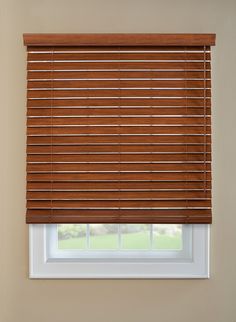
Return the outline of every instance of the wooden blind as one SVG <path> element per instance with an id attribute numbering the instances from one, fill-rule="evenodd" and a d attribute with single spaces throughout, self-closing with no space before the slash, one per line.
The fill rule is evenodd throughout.
<path id="1" fill-rule="evenodd" d="M 211 95 L 210 46 L 214 44 L 214 35 L 75 35 L 23 35 L 28 51 L 27 76 L 28 82 L 27 99 L 27 223 L 211 223 Z"/>

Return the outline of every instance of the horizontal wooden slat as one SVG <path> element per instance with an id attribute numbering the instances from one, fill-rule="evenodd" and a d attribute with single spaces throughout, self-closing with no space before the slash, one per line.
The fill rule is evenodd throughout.
<path id="1" fill-rule="evenodd" d="M 113 210 L 105 209 L 96 210 L 90 209 L 84 209 L 80 211 L 76 210 L 61 209 L 45 210 L 28 209 L 26 219 L 27 223 L 99 223 L 120 223 L 118 222 L 127 223 L 192 223 L 212 223 L 211 210 L 209 209 L 159 209 L 155 210 L 137 209 L 133 210 L 121 209 L 111 209 Z"/>
<path id="2" fill-rule="evenodd" d="M 83 154 L 78 155 L 74 154 L 56 154 L 52 155 L 36 154 L 27 154 L 27 162 L 38 162 L 36 163 L 43 162 L 71 162 L 69 163 L 78 162 L 117 162 L 118 159 L 121 162 L 159 162 L 163 161 L 165 162 L 176 161 L 176 162 L 180 161 L 191 162 L 203 161 L 205 160 L 210 161 L 210 154 L 205 155 L 204 153 L 198 153 L 194 154 L 188 153 L 178 154 L 174 153 L 166 154 L 156 154 L 151 153 L 147 154 Z"/>
<path id="3" fill-rule="evenodd" d="M 155 46 L 198 46 L 205 45 L 203 46 L 215 45 L 215 34 L 157 34 L 153 33 L 145 34 L 138 33 L 134 34 L 114 33 L 116 34 L 88 34 L 90 33 L 82 34 L 32 34 L 28 33 L 23 35 L 24 41 L 24 45 L 29 46 L 99 46 Z"/>
<path id="4" fill-rule="evenodd" d="M 208 117 L 176 117 L 159 117 L 157 116 L 137 117 L 132 117 L 74 117 L 66 118 L 60 117 L 54 118 L 48 117 L 28 118 L 27 125 L 30 126 L 34 126 L 67 125 L 120 125 L 130 125 L 141 124 L 145 125 L 156 124 L 169 125 L 173 124 L 186 125 L 199 125 L 210 124 L 210 118 Z"/>
<path id="5" fill-rule="evenodd" d="M 87 89 L 77 90 L 53 90 L 53 98 L 55 99 L 59 98 L 88 97 L 136 97 L 134 96 L 143 97 L 187 97 L 210 97 L 210 91 L 202 89 L 191 89 L 187 90 L 183 89 L 166 89 L 162 90 L 156 89 L 128 89 L 122 90 L 124 89 L 93 89 L 85 90 Z M 48 98 L 52 98 L 52 90 L 33 90 L 29 91 L 27 95 L 28 99 Z"/>
<path id="6" fill-rule="evenodd" d="M 210 197 L 210 192 L 194 191 L 115 191 L 111 192 L 103 191 L 95 191 L 97 192 L 89 191 L 62 191 L 64 192 L 56 191 L 39 191 L 41 192 L 33 191 L 27 191 L 27 199 L 30 200 L 38 199 L 41 200 L 47 199 L 52 200 L 66 200 L 70 199 L 77 200 L 88 200 L 92 199 L 99 200 L 103 200 L 104 204 L 109 199 L 113 200 L 136 199 L 138 200 L 143 199 L 158 199 L 167 198 L 166 203 L 167 207 L 169 199 L 181 199 L 183 200 L 191 198 L 199 199 L 200 198 L 205 198 L 205 199 Z"/>
<path id="7" fill-rule="evenodd" d="M 197 52 L 182 51 L 184 52 L 154 52 L 150 51 L 144 52 L 142 51 L 138 52 L 138 50 L 131 52 L 118 51 L 114 52 L 105 52 L 103 50 L 95 52 L 92 51 L 84 53 L 78 52 L 57 52 L 59 51 L 48 53 L 49 52 L 44 53 L 32 52 L 28 53 L 28 61 L 51 61 L 78 60 L 112 60 L 116 60 L 120 61 L 125 60 L 185 60 L 205 60 L 203 59 L 210 60 L 210 54 L 206 52 L 204 56 L 204 51 L 196 53 Z"/>
<path id="8" fill-rule="evenodd" d="M 164 189 L 169 189 L 176 190 L 174 189 L 192 190 L 196 189 L 197 190 L 211 189 L 211 181 L 202 182 L 204 181 L 143 181 L 132 183 L 134 182 L 85 182 L 63 182 L 55 182 L 47 181 L 49 182 L 41 181 L 36 182 L 28 181 L 27 184 L 27 189 L 30 190 L 65 190 L 112 190 L 116 190 L 120 189 L 129 190 L 136 190 L 155 189 L 160 190 Z"/>
<path id="9" fill-rule="evenodd" d="M 53 107 L 51 106 L 59 107 L 70 106 L 68 107 L 81 106 L 136 106 L 134 107 L 141 106 L 179 106 L 184 107 L 182 106 L 197 107 L 210 106 L 211 102 L 209 98 L 204 99 L 202 98 L 190 98 L 186 97 L 182 98 L 137 98 L 103 98 L 101 99 L 97 98 L 91 99 L 93 98 L 69 99 L 58 99 L 54 100 L 48 99 L 36 99 L 32 100 L 28 99 L 27 104 L 28 107 Z"/>
<path id="10" fill-rule="evenodd" d="M 101 171 L 147 171 L 205 171 L 210 170 L 210 164 L 198 163 L 150 163 L 119 163 L 120 158 L 117 155 L 117 163 L 92 163 L 88 164 L 68 163 L 53 163 L 47 164 L 43 163 L 39 164 L 27 164 L 27 172 L 48 172 L 52 171 L 53 172 L 60 171 L 64 172 L 65 171 L 94 171 L 92 172 Z M 138 162 L 138 157 L 136 161 Z"/>
<path id="11" fill-rule="evenodd" d="M 104 127 L 96 126 L 92 126 L 88 127 L 84 126 L 64 126 L 60 127 L 27 127 L 27 135 L 32 136 L 68 135 L 98 134 L 103 135 L 107 135 L 111 134 L 115 135 L 122 134 L 151 134 L 149 133 L 156 134 L 169 134 L 170 132 L 169 127 L 163 126 L 152 126 L 152 129 L 150 131 L 150 126 L 108 126 Z M 211 133 L 211 127 L 209 126 L 204 127 L 203 125 L 197 126 L 177 126 L 171 126 L 171 134 L 202 134 L 202 135 Z"/>
<path id="12" fill-rule="evenodd" d="M 184 145 L 189 144 L 203 144 L 211 142 L 209 136 L 205 137 L 201 135 L 184 135 L 180 136 L 176 135 L 169 135 L 145 136 L 141 135 L 135 136 L 110 136 L 63 136 L 45 137 L 41 137 L 37 136 L 35 137 L 29 136 L 27 140 L 27 144 L 32 145 L 36 144 L 43 145 L 49 145 L 56 144 L 54 145 L 65 144 L 118 144 L 139 144 L 143 143 L 148 144 L 161 144 L 165 143 L 174 144 L 180 144 Z"/>
<path id="13" fill-rule="evenodd" d="M 66 45 L 56 46 L 51 45 L 43 46 L 27 46 L 27 53 L 31 53 L 36 51 L 40 53 L 49 52 L 59 53 L 64 52 L 64 53 L 73 52 L 83 53 L 98 52 L 102 51 L 105 52 L 131 52 L 129 51 L 136 52 L 144 51 L 147 52 L 161 52 L 165 51 L 172 52 L 203 52 L 205 47 L 206 52 L 211 50 L 211 47 L 208 45 L 199 45 L 193 46 L 195 45 L 184 46 L 178 45 L 180 46 L 174 45 L 176 46 L 152 45 L 148 46 L 142 45 L 138 45 L 134 47 L 133 45 L 115 46 L 114 45 L 110 46 L 105 44 L 100 46 L 99 45 L 93 46 Z"/>
<path id="14" fill-rule="evenodd" d="M 79 154 L 91 153 L 187 153 L 185 152 L 194 153 L 202 153 L 206 152 L 210 153 L 211 149 L 210 145 L 204 146 L 204 144 L 196 145 L 165 145 L 167 144 L 159 145 L 148 145 L 150 144 L 145 145 L 141 143 L 136 145 L 103 145 L 92 145 L 88 146 L 84 145 L 85 146 L 79 145 L 81 146 L 75 145 L 76 146 L 70 145 L 71 146 L 66 145 L 62 146 L 56 145 L 53 146 L 53 154 L 75 153 Z M 32 146 L 28 145 L 27 148 L 27 153 L 47 154 L 51 154 L 52 150 L 52 146 L 41 146 L 43 145 Z"/>
<path id="15" fill-rule="evenodd" d="M 113 115 L 117 116 L 120 115 L 151 115 L 155 116 L 168 115 L 186 115 L 184 116 L 193 115 L 204 115 L 204 111 L 208 116 L 211 112 L 209 107 L 205 109 L 204 107 L 143 107 L 145 108 L 139 107 L 117 107 L 108 107 L 98 108 L 94 107 L 88 108 L 89 107 L 77 108 L 55 108 L 57 107 L 49 108 L 28 108 L 28 113 L 27 111 L 28 116 L 51 116 L 93 116 Z"/>
<path id="16" fill-rule="evenodd" d="M 163 180 L 178 181 L 176 180 L 182 181 L 186 180 L 187 181 L 196 181 L 211 180 L 211 175 L 208 171 L 207 173 L 202 172 L 165 172 L 153 173 L 149 172 L 149 173 L 134 172 L 132 173 L 51 173 L 28 173 L 27 180 L 32 181 L 87 181 L 139 181 L 143 180 L 147 181 L 154 180 L 165 181 Z"/>
<path id="17" fill-rule="evenodd" d="M 104 208 L 105 205 L 108 208 L 117 208 L 117 200 L 107 200 L 102 202 L 93 200 L 68 200 L 70 201 L 62 200 L 52 200 L 54 201 L 40 200 L 29 200 L 27 203 L 27 208 L 30 209 L 46 209 L 44 208 L 50 209 L 51 207 L 56 208 L 62 209 L 83 208 Z M 139 208 L 162 207 L 204 207 L 211 207 L 211 201 L 209 200 L 168 200 L 168 202 L 165 200 L 119 200 L 119 207 L 134 208 Z"/>
<path id="18" fill-rule="evenodd" d="M 80 223 L 87 223 L 85 224 L 92 223 L 122 223 L 127 224 L 136 223 L 142 223 L 175 224 L 212 224 L 212 219 L 211 214 L 207 215 L 193 216 L 187 216 L 169 217 L 167 218 L 165 214 L 161 217 L 161 216 L 154 218 L 153 215 L 146 214 L 145 221 L 143 216 L 138 217 L 122 216 L 124 215 L 116 216 L 102 216 L 101 213 L 94 213 L 94 217 L 76 217 L 69 215 L 65 215 L 67 214 L 61 215 L 53 214 L 53 216 L 35 215 L 29 212 L 26 216 L 26 224 L 65 224 L 72 223 L 76 224 Z M 87 211 L 90 213 L 92 211 Z"/>
<path id="19" fill-rule="evenodd" d="M 163 69 L 172 70 L 179 69 L 196 70 L 210 69 L 210 62 L 191 62 L 187 61 L 183 62 L 152 62 L 148 61 L 142 62 L 122 62 L 124 61 L 105 62 L 101 62 L 52 62 L 35 62 L 28 62 L 27 67 L 28 70 L 76 70 L 99 69 L 112 69 L 116 70 L 125 69 Z"/>
<path id="20" fill-rule="evenodd" d="M 64 80 L 34 81 L 28 81 L 28 89 L 52 88 L 56 89 L 63 88 L 118 88 L 145 88 L 143 87 L 152 88 L 204 88 L 205 86 L 210 89 L 211 84 L 209 80 L 206 81 L 202 80 L 150 80 L 152 79 L 144 80 L 122 80 L 116 79 L 118 80 Z"/>
<path id="21" fill-rule="evenodd" d="M 138 79 L 136 78 L 148 79 L 152 78 L 154 82 L 154 78 L 162 79 L 166 79 L 171 78 L 180 80 L 184 78 L 189 79 L 201 79 L 210 78 L 210 71 L 203 71 L 195 70 L 197 71 L 181 70 L 177 70 L 173 71 L 167 70 L 158 71 L 152 70 L 146 70 L 138 71 L 134 70 L 126 71 L 122 70 L 116 71 L 108 70 L 110 71 L 102 71 L 98 70 L 90 71 L 53 71 L 53 76 L 51 71 L 45 71 L 39 70 L 37 71 L 28 71 L 27 78 L 33 80 L 38 79 L 43 80 L 41 79 L 51 80 L 52 78 L 60 80 L 67 79 L 82 79 L 84 82 L 84 79 L 118 79 L 127 78 Z"/>

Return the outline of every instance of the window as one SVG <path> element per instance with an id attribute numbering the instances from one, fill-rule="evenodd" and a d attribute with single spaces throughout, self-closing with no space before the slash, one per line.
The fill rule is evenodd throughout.
<path id="1" fill-rule="evenodd" d="M 215 35 L 209 34 L 164 35 L 160 34 L 96 34 L 64 34 L 28 34 L 23 36 L 28 50 L 27 77 L 28 81 L 27 98 L 27 205 L 26 222 L 31 225 L 31 266 L 32 276 L 54 269 L 55 276 L 63 276 L 90 277 L 181 277 L 185 276 L 208 277 L 207 253 L 208 227 L 212 220 L 211 203 L 211 103 L 210 46 L 215 44 Z M 39 254 L 35 245 L 41 249 Z"/>
<path id="2" fill-rule="evenodd" d="M 49 225 L 30 225 L 30 277 L 35 278 L 209 278 L 209 225 L 195 225 L 160 225 L 151 225 L 147 227 L 141 225 L 123 226 L 123 229 L 117 225 L 110 230 L 113 233 L 109 233 L 103 225 L 80 227 L 70 226 L 71 228 L 65 226 Z"/>

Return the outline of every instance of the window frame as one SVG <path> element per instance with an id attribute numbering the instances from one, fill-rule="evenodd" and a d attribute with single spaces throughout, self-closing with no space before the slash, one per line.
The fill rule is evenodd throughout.
<path id="1" fill-rule="evenodd" d="M 60 256 L 54 252 L 53 257 L 50 246 L 52 243 L 53 225 L 37 224 L 31 224 L 29 227 L 29 277 L 33 279 L 41 278 L 46 279 L 129 279 L 200 279 L 209 278 L 209 248 L 210 226 L 206 224 L 185 225 L 191 233 L 184 234 L 183 243 L 184 252 L 178 252 L 181 256 L 176 256 L 177 252 L 171 251 L 155 251 L 156 256 L 142 256 L 142 252 L 133 258 L 129 255 L 112 257 L 111 252 L 108 252 L 106 257 L 96 256 L 97 251 L 90 252 L 90 257 L 78 258 L 78 254 L 74 255 L 79 251 L 60 251 L 60 253 L 64 252 L 64 256 Z M 91 256 L 94 252 L 94 256 Z"/>

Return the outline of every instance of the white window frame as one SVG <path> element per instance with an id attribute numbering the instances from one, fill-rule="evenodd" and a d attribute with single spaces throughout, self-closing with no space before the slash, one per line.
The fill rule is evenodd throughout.
<path id="1" fill-rule="evenodd" d="M 78 251 L 69 250 L 67 251 L 59 251 L 55 249 L 55 242 L 52 246 L 53 230 L 53 226 L 40 224 L 35 225 L 31 224 L 29 227 L 29 277 L 33 279 L 41 278 L 48 279 L 139 279 L 188 279 L 209 278 L 209 246 L 210 226 L 205 224 L 187 225 L 183 237 L 183 251 L 179 252 L 170 250 L 150 252 L 122 252 L 122 254 L 114 251 L 105 253 L 97 251 L 92 252 L 93 256 L 91 257 L 91 252 L 83 252 L 84 255 L 78 258 Z"/>

